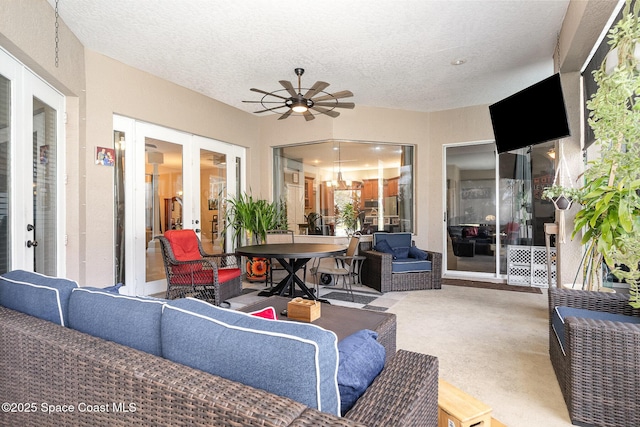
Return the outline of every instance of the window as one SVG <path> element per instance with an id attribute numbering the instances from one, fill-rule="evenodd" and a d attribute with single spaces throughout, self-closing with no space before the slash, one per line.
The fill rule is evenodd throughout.
<path id="1" fill-rule="evenodd" d="M 326 141 L 318 143 L 295 145 L 274 148 L 274 200 L 283 200 L 286 204 L 289 229 L 301 234 L 312 234 L 338 236 L 346 236 L 358 231 L 367 234 L 377 231 L 395 232 L 400 231 L 413 232 L 413 169 L 414 147 L 409 145 L 387 144 L 370 142 Z"/>

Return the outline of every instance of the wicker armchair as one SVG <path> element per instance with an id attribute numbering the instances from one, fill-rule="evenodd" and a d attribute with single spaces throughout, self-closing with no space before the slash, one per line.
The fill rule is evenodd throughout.
<path id="1" fill-rule="evenodd" d="M 551 321 L 554 308 L 558 306 L 586 309 L 617 314 L 640 316 L 640 310 L 634 309 L 628 304 L 628 295 L 554 288 L 550 288 L 548 293 L 549 299 L 549 346 L 550 358 L 569 412 L 572 423 L 578 425 L 611 426 L 640 426 L 640 420 L 640 337 L 640 325 L 636 324 L 572 317 L 566 317 L 564 327 L 564 353 L 553 330 Z"/>
<path id="2" fill-rule="evenodd" d="M 366 285 L 374 288 L 381 292 L 398 291 L 433 289 L 440 289 L 442 281 L 442 253 L 423 250 L 427 255 L 429 261 L 431 261 L 431 271 L 417 271 L 397 273 L 392 272 L 393 254 L 380 252 L 373 250 L 371 242 L 362 242 L 360 249 L 360 253 L 366 257 L 362 271 L 362 282 Z"/>
<path id="3" fill-rule="evenodd" d="M 166 299 L 181 298 L 191 296 L 208 301 L 218 306 L 230 298 L 240 295 L 242 288 L 240 264 L 240 257 L 234 254 L 208 254 L 203 250 L 201 242 L 193 230 L 169 230 L 162 236 L 156 237 L 161 243 L 167 282 Z"/>

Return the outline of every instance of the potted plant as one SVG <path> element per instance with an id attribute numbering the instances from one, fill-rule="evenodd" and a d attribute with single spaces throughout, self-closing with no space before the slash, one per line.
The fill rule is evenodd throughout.
<path id="1" fill-rule="evenodd" d="M 562 210 L 566 210 L 570 208 L 573 201 L 578 199 L 580 195 L 580 190 L 571 187 L 567 187 L 560 185 L 554 184 L 554 185 L 547 187 L 543 190 L 542 197 L 551 200 L 554 204 L 557 209 Z"/>
<path id="2" fill-rule="evenodd" d="M 357 227 L 358 215 L 359 213 L 357 209 L 355 208 L 354 203 L 348 203 L 343 206 L 342 210 L 339 210 L 339 220 L 345 228 L 348 235 L 353 234 Z"/>
<path id="3" fill-rule="evenodd" d="M 573 236 L 583 230 L 582 244 L 586 245 L 585 261 L 582 272 L 589 290 L 599 290 L 602 282 L 602 262 L 606 263 L 615 275 L 629 283 L 632 299 L 638 306 L 638 288 L 640 248 L 637 242 L 640 229 L 640 104 L 636 103 L 640 93 L 640 75 L 638 58 L 634 54 L 640 36 L 639 1 L 632 12 L 628 0 L 622 18 L 609 32 L 609 44 L 612 50 L 617 48 L 617 65 L 607 64 L 608 58 L 594 74 L 598 89 L 586 105 L 590 111 L 589 124 L 593 130 L 600 153 L 600 158 L 590 162 L 584 174 L 585 183 L 581 191 L 580 202 L 583 208 L 576 214 Z"/>
<path id="4" fill-rule="evenodd" d="M 282 211 L 284 210 L 284 218 L 286 224 L 286 207 L 283 202 L 277 202 L 271 203 L 263 199 L 254 199 L 251 194 L 244 193 L 227 200 L 226 219 L 226 225 L 234 230 L 232 238 L 236 245 L 249 244 L 259 244 L 265 241 L 267 230 L 274 229 L 282 225 L 283 217 Z M 268 260 L 264 258 L 248 258 L 246 266 L 247 279 L 251 281 L 265 281 L 268 268 Z"/>

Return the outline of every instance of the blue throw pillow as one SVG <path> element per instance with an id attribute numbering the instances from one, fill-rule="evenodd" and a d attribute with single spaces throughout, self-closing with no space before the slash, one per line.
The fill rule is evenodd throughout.
<path id="1" fill-rule="evenodd" d="M 381 240 L 375 245 L 374 250 L 375 250 L 379 252 L 387 253 L 391 254 L 395 256 L 394 252 L 389 243 L 385 240 Z"/>
<path id="2" fill-rule="evenodd" d="M 108 287 L 102 288 L 103 291 L 116 293 L 119 294 L 119 288 L 123 286 L 123 284 L 121 283 L 116 283 L 118 284 Z"/>
<path id="3" fill-rule="evenodd" d="M 427 260 L 427 253 L 419 249 L 415 246 L 413 246 L 409 248 L 409 256 L 410 258 L 414 258 L 418 260 Z"/>
<path id="4" fill-rule="evenodd" d="M 377 340 L 377 332 L 365 329 L 348 336 L 338 343 L 339 358 L 338 375 L 338 386 L 340 393 L 342 415 L 346 414 L 384 368 L 385 360 L 385 348 Z"/>
<path id="5" fill-rule="evenodd" d="M 395 247 L 397 248 L 393 248 L 394 259 L 404 259 L 409 258 L 410 248 L 408 247 Z"/>

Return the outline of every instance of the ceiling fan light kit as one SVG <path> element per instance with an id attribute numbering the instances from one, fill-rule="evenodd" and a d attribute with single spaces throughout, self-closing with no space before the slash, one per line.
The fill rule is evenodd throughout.
<path id="1" fill-rule="evenodd" d="M 265 108 L 254 112 L 258 114 L 270 111 L 282 115 L 277 119 L 282 120 L 288 118 L 293 112 L 303 115 L 306 121 L 314 120 L 316 114 L 324 114 L 334 118 L 341 114 L 334 108 L 342 108 L 353 109 L 356 105 L 352 102 L 340 102 L 339 99 L 347 98 L 354 96 L 351 91 L 345 90 L 338 92 L 332 94 L 324 91 L 329 85 L 329 83 L 318 81 L 310 88 L 301 88 L 301 77 L 304 73 L 304 69 L 296 67 L 294 71 L 298 78 L 297 92 L 292 83 L 286 80 L 280 80 L 279 83 L 285 88 L 270 92 L 254 88 L 250 88 L 251 91 L 263 94 L 261 101 L 242 101 L 249 103 L 259 103 Z M 284 112 L 276 111 L 283 108 L 289 108 Z M 283 104 L 276 106 L 269 106 L 265 104 Z M 287 97 L 277 92 L 286 92 Z M 306 94 L 302 94 L 302 89 L 306 89 Z"/>

